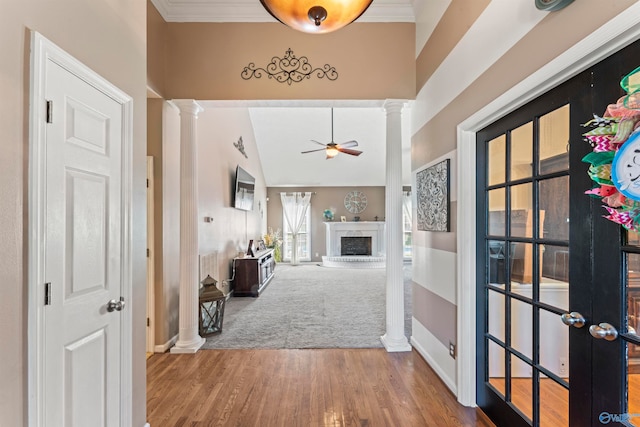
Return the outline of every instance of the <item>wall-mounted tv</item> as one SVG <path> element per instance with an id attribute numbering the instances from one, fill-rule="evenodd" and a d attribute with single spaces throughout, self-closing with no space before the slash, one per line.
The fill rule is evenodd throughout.
<path id="1" fill-rule="evenodd" d="M 234 196 L 234 207 L 241 210 L 252 211 L 254 205 L 255 183 L 255 178 L 245 170 L 239 166 L 237 166 L 235 179 Z"/>

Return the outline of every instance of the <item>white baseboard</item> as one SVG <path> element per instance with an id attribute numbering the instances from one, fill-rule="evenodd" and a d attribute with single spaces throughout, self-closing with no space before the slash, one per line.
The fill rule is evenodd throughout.
<path id="1" fill-rule="evenodd" d="M 154 348 L 154 352 L 157 353 L 164 353 L 168 351 L 177 341 L 178 339 L 178 335 L 175 335 L 175 336 L 165 343 L 161 345 L 156 345 Z"/>
<path id="2" fill-rule="evenodd" d="M 413 333 L 410 341 L 412 345 L 421 355 L 439 377 L 457 398 L 457 385 L 455 380 L 451 378 L 450 374 L 443 368 L 442 362 L 438 363 L 439 357 L 435 357 L 424 347 L 420 341 L 429 341 L 425 340 L 416 340 L 416 334 Z M 430 335 L 427 330 L 422 327 L 414 318 L 413 329 L 419 335 L 423 335 L 427 336 Z M 443 347 L 443 354 L 446 350 L 447 354 L 446 357 L 448 357 L 448 351 L 440 342 L 436 342 L 435 337 L 430 344 L 435 345 L 439 345 Z M 452 369 L 455 370 L 455 364 Z M 421 331 L 420 329 L 425 329 Z"/>

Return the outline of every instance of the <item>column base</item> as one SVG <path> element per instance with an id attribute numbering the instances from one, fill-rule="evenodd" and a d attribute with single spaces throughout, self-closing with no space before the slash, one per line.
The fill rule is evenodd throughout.
<path id="1" fill-rule="evenodd" d="M 380 338 L 387 352 L 407 352 L 412 351 L 412 347 L 405 336 L 403 336 L 399 339 L 395 339 L 393 340 L 388 338 L 386 333 Z"/>
<path id="2" fill-rule="evenodd" d="M 185 343 L 180 341 L 176 342 L 175 346 L 170 349 L 170 353 L 175 354 L 193 354 L 197 352 L 205 343 L 205 338 L 199 337 L 194 341 Z"/>

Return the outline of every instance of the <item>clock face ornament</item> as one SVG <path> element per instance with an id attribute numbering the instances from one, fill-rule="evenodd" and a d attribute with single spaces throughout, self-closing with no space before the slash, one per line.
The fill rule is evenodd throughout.
<path id="1" fill-rule="evenodd" d="M 619 192 L 628 198 L 636 201 L 640 201 L 640 131 L 632 134 L 616 153 L 613 159 L 611 170 L 612 181 Z"/>
<path id="2" fill-rule="evenodd" d="M 367 199 L 364 193 L 360 191 L 351 191 L 345 196 L 344 203 L 346 209 L 351 213 L 357 214 L 362 213 L 366 209 L 367 205 Z"/>

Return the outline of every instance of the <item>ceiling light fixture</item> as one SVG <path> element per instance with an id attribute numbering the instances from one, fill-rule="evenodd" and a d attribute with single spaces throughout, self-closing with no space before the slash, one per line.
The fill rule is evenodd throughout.
<path id="1" fill-rule="evenodd" d="M 326 152 L 326 156 L 328 159 L 331 158 L 335 157 L 339 152 L 339 150 L 335 147 L 327 147 Z"/>
<path id="2" fill-rule="evenodd" d="M 265 9 L 276 19 L 286 25 L 296 30 L 308 33 L 328 33 L 339 29 L 351 23 L 361 16 L 373 0 L 260 0 Z"/>

